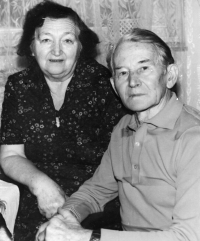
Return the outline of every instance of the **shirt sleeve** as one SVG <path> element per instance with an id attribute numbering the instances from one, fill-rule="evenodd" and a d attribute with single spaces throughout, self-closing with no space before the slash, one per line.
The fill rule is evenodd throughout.
<path id="1" fill-rule="evenodd" d="M 113 173 L 109 152 L 109 148 L 104 154 L 101 164 L 96 170 L 92 178 L 88 180 L 80 187 L 78 191 L 71 195 L 65 204 L 64 208 L 71 209 L 75 210 L 79 217 L 80 217 L 79 221 L 83 220 L 90 214 L 103 211 L 105 204 L 113 199 L 118 196 L 118 185 Z"/>
<path id="2" fill-rule="evenodd" d="M 16 97 L 16 90 L 13 84 L 14 78 L 10 75 L 7 82 L 5 87 L 4 100 L 2 105 L 1 124 L 1 143 L 4 144 L 23 144 L 22 131 L 20 111 L 17 95 Z"/>
<path id="3" fill-rule="evenodd" d="M 176 166 L 172 167 L 176 170 L 177 175 L 175 180 L 176 186 L 176 198 L 175 200 L 172 218 L 172 226 L 160 231 L 143 232 L 135 231 L 119 231 L 102 229 L 101 241 L 170 241 L 200 241 L 200 163 L 199 159 L 200 155 L 200 129 L 198 126 L 192 128 L 184 133 L 178 141 L 179 142 Z M 101 211 L 105 203 L 117 195 L 118 188 L 112 172 L 112 167 L 109 155 L 109 150 L 104 155 L 102 162 L 93 177 L 82 186 L 76 193 L 71 196 L 71 201 L 78 200 L 76 208 L 81 213 L 82 204 L 87 202 L 91 213 Z"/>
<path id="4" fill-rule="evenodd" d="M 174 206 L 172 220 L 172 226 L 161 231 L 142 232 L 134 231 L 117 231 L 102 229 L 101 241 L 170 241 L 200 241 L 200 172 L 200 130 L 199 126 L 190 129 L 185 132 L 178 141 L 179 141 L 179 148 L 177 158 L 177 162 L 175 168 L 177 172 L 176 183 L 176 198 Z"/>

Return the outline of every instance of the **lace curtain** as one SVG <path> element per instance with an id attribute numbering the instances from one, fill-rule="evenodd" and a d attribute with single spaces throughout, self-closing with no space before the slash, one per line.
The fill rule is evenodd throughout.
<path id="1" fill-rule="evenodd" d="M 188 103 L 200 109 L 200 104 L 196 105 L 200 100 L 199 86 L 200 80 L 200 55 L 196 59 L 193 54 L 199 55 L 195 52 L 194 41 L 199 39 L 198 34 L 194 33 L 193 21 L 199 22 L 199 19 L 192 20 L 192 18 L 198 18 L 192 11 L 200 10 L 198 3 L 199 0 L 54 0 L 54 1 L 74 9 L 89 27 L 95 31 L 99 36 L 100 40 L 98 61 L 106 66 L 107 64 L 107 55 L 120 36 L 127 32 L 132 28 L 137 27 L 147 28 L 155 32 L 167 42 L 171 46 L 175 58 L 178 64 L 181 73 L 178 84 L 178 90 L 179 98 Z M 2 102 L 4 87 L 8 75 L 17 71 L 25 67 L 25 61 L 16 55 L 16 47 L 21 35 L 24 16 L 29 9 L 42 0 L 1 0 L 0 3 L 0 88 L 1 93 L 0 102 Z M 191 78 L 195 82 L 194 89 L 192 83 Z M 196 61 L 195 66 L 192 65 L 192 61 Z M 192 100 L 197 97 L 199 100 Z"/>

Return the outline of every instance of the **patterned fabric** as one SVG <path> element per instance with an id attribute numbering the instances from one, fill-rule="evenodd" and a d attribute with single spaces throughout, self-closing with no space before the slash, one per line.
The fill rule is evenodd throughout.
<path id="1" fill-rule="evenodd" d="M 108 70 L 94 60 L 88 60 L 80 59 L 78 63 L 73 77 L 68 86 L 63 105 L 58 112 L 55 110 L 49 88 L 44 78 L 43 74 L 36 64 L 32 64 L 31 67 L 24 70 L 9 77 L 5 89 L 5 96 L 3 105 L 2 120 L 2 144 L 24 144 L 26 157 L 33 162 L 38 168 L 44 172 L 59 184 L 68 196 L 77 190 L 82 183 L 91 177 L 101 160 L 103 154 L 108 144 L 113 127 L 126 112 L 113 91 L 109 82 L 110 74 Z M 46 220 L 38 211 L 36 198 L 24 187 L 21 192 L 21 199 L 19 213 L 16 223 L 15 236 L 15 241 L 30 241 L 35 239 L 36 228 Z M 114 212 L 111 217 L 119 222 L 118 209 L 113 208 L 113 203 L 108 210 L 109 215 L 112 208 Z M 108 215 L 106 215 L 106 220 L 102 221 L 104 226 L 109 224 Z M 56 127 L 56 115 L 59 119 L 60 127 Z M 119 206 L 118 202 L 115 200 L 115 206 Z M 86 220 L 86 225 L 90 224 Z"/>

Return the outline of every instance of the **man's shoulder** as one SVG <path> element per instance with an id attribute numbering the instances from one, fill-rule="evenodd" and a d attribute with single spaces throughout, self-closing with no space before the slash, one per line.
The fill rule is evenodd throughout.
<path id="1" fill-rule="evenodd" d="M 185 112 L 191 116 L 200 120 L 200 110 L 197 109 L 189 105 L 185 104 L 183 106 L 183 110 L 185 110 Z"/>
<path id="2" fill-rule="evenodd" d="M 179 124 L 182 131 L 189 129 L 193 127 L 199 126 L 200 128 L 200 111 L 193 107 L 188 105 L 184 104 L 179 118 Z"/>
<path id="3" fill-rule="evenodd" d="M 194 121 L 196 122 L 194 123 L 198 122 L 200 125 L 200 110 L 197 109 L 191 106 L 184 104 L 183 106 L 182 117 L 185 118 L 190 119 Z"/>

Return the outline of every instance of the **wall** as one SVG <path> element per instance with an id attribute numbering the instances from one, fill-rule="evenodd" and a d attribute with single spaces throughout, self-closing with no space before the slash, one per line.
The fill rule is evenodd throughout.
<path id="1" fill-rule="evenodd" d="M 179 88 L 180 96 L 184 101 L 187 94 L 184 85 L 186 81 L 184 78 L 186 61 L 185 52 L 179 44 L 183 42 L 182 35 L 183 25 L 182 16 L 183 18 L 182 8 L 183 2 L 189 5 L 192 0 L 119 0 L 54 0 L 60 3 L 75 9 L 88 26 L 98 33 L 100 40 L 99 49 L 101 54 L 99 56 L 97 60 L 106 66 L 106 56 L 110 48 L 117 40 L 120 36 L 134 27 L 142 27 L 151 29 L 171 45 L 178 63 L 181 73 L 179 80 Z M 20 37 L 22 29 L 24 15 L 32 6 L 41 1 L 42 0 L 5 0 L 0 2 L 0 113 L 3 96 L 4 86 L 8 75 L 24 68 L 24 61 L 16 55 L 16 47 Z"/>

